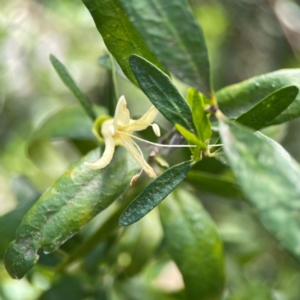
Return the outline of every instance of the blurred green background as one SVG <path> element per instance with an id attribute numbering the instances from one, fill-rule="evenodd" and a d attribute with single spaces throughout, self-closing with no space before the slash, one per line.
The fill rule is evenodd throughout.
<path id="1" fill-rule="evenodd" d="M 64 63 L 79 85 L 95 104 L 106 105 L 111 86 L 108 71 L 100 67 L 97 59 L 107 51 L 90 15 L 81 0 L 8 0 L 1 0 L 0 7 L 0 214 L 0 234 L 10 229 L 5 217 L 18 205 L 30 205 L 66 168 L 81 155 L 70 141 L 62 140 L 52 141 L 53 148 L 49 148 L 43 169 L 38 167 L 28 158 L 27 148 L 32 132 L 49 116 L 59 109 L 78 104 L 76 100 L 60 81 L 49 61 L 49 53 L 54 54 Z M 250 0 L 191 0 L 190 4 L 204 31 L 207 41 L 211 61 L 214 86 L 216 90 L 227 85 L 238 82 L 253 76 L 284 68 L 297 68 L 300 64 L 300 1 Z M 217 223 L 225 245 L 228 290 L 225 299 L 237 299 L 262 300 L 266 299 L 283 300 L 300 299 L 300 278 L 299 265 L 279 247 L 269 234 L 264 231 L 245 204 L 216 199 L 208 194 L 198 195 Z M 105 299 L 95 277 L 88 272 L 75 274 L 71 268 L 63 280 L 54 276 L 46 263 L 40 262 L 28 276 L 19 282 L 9 278 L 0 259 L 0 300 L 47 299 Z M 299 119 L 287 124 L 267 129 L 266 133 L 279 141 L 300 162 L 300 152 Z M 125 94 L 133 115 L 138 115 L 149 106 L 148 100 L 131 83 L 117 77 L 119 95 Z M 169 265 L 172 276 L 175 281 L 178 272 Z M 177 82 L 179 88 L 185 94 L 186 86 Z M 164 127 L 170 126 L 161 118 L 158 123 Z M 135 281 L 127 289 L 134 288 Z"/>

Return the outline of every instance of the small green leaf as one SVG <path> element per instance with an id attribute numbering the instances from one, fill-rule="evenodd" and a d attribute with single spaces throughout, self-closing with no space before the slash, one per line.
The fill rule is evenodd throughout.
<path id="1" fill-rule="evenodd" d="M 96 118 L 96 115 L 93 108 L 91 103 L 87 96 L 80 90 L 66 68 L 54 55 L 50 54 L 50 60 L 54 68 L 59 76 L 63 82 L 70 90 L 80 103 L 86 112 L 89 117 L 93 120 L 97 119 Z"/>
<path id="2" fill-rule="evenodd" d="M 93 151 L 69 168 L 43 195 L 28 212 L 17 229 L 16 240 L 10 244 L 5 255 L 5 265 L 8 272 L 12 278 L 22 278 L 33 266 L 38 259 L 37 252 L 41 246 L 46 254 L 54 251 L 67 240 L 80 230 L 81 227 L 87 223 L 100 212 L 110 205 L 113 201 L 123 193 L 131 179 L 137 172 L 139 168 L 133 159 L 124 148 L 119 147 L 116 151 L 113 159 L 109 166 L 100 170 L 94 170 L 90 169 L 84 165 L 84 161 L 96 161 L 99 157 L 99 148 Z"/>
<path id="3" fill-rule="evenodd" d="M 143 58 L 136 55 L 130 56 L 130 64 L 133 72 L 142 90 L 153 104 L 165 117 L 168 120 L 174 125 L 177 123 L 189 130 L 195 133 L 195 129 L 192 120 L 192 115 L 191 110 L 188 104 L 173 84 L 169 77 L 148 61 Z"/>
<path id="4" fill-rule="evenodd" d="M 226 87 L 217 92 L 218 105 L 225 115 L 231 118 L 236 118 L 248 110 L 270 94 L 276 90 L 289 85 L 294 85 L 300 88 L 300 69 L 286 69 L 254 77 L 243 82 Z M 273 125 L 282 123 L 291 120 L 300 116 L 300 94 L 298 94 L 295 101 L 283 112 L 274 120 L 272 122 Z"/>
<path id="5" fill-rule="evenodd" d="M 253 107 L 249 110 L 237 118 L 235 121 L 239 123 L 252 128 L 258 130 L 267 126 L 291 104 L 295 99 L 299 91 L 299 89 L 295 86 L 289 86 L 277 90 L 258 103 Z"/>
<path id="6" fill-rule="evenodd" d="M 120 217 L 119 221 L 119 225 L 126 226 L 138 221 L 147 214 L 153 209 L 168 195 L 174 190 L 179 183 L 185 179 L 187 173 L 192 166 L 192 161 L 188 161 L 176 165 L 170 168 L 163 173 L 146 187 L 130 204 L 125 210 Z"/>
<path id="7" fill-rule="evenodd" d="M 192 116 L 194 124 L 196 128 L 199 139 L 204 143 L 208 140 L 210 139 L 212 133 L 211 126 L 207 113 L 205 111 L 205 105 L 203 97 L 197 90 L 193 90 L 192 103 Z"/>
<path id="8" fill-rule="evenodd" d="M 300 228 L 300 192 L 298 188 L 300 175 L 300 169 L 298 164 L 289 156 L 282 152 L 281 148 L 276 146 L 265 138 L 252 132 L 246 128 L 235 123 L 228 123 L 220 120 L 219 127 L 220 134 L 224 145 L 224 149 L 227 160 L 243 192 L 244 196 L 255 208 L 259 218 L 262 223 L 266 228 L 279 242 L 285 249 L 295 256 L 300 263 L 300 238 L 299 234 Z"/>
<path id="9" fill-rule="evenodd" d="M 232 180 L 225 176 L 208 173 L 199 171 L 194 171 L 192 170 L 187 174 L 186 181 L 193 185 L 196 189 L 200 191 L 207 192 L 226 198 L 234 199 L 235 200 L 240 199 L 238 200 L 245 199 L 238 185 Z"/>
<path id="10" fill-rule="evenodd" d="M 174 0 L 170 1 L 160 0 L 150 0 L 146 1 L 134 0 L 120 0 L 134 25 L 150 48 L 165 67 L 177 77 L 184 82 L 208 95 L 211 93 L 210 86 L 210 69 L 207 49 L 202 31 L 198 23 L 195 19 L 187 1 L 185 0 Z"/>
<path id="11" fill-rule="evenodd" d="M 145 58 L 163 70 L 164 69 L 155 56 L 148 47 L 138 31 L 136 30 L 124 9 L 119 0 L 83 0 L 83 2 L 91 14 L 98 29 L 108 49 L 115 58 L 126 76 L 136 85 L 138 85 L 134 76 L 130 68 L 128 59 L 132 54 L 137 54 Z"/>
<path id="12" fill-rule="evenodd" d="M 171 194 L 159 207 L 167 248 L 171 257 L 172 257 L 182 274 L 185 284 L 187 299 L 192 300 L 219 300 L 222 296 L 225 281 L 223 249 L 221 240 L 218 234 L 215 224 L 198 200 L 194 198 L 191 194 L 179 188 Z"/>

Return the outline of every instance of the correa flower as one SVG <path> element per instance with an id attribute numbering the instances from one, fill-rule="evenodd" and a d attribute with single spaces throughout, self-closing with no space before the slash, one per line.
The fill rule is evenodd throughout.
<path id="1" fill-rule="evenodd" d="M 140 139 L 132 135 L 133 132 L 143 130 L 152 125 L 154 132 L 157 136 L 160 136 L 160 130 L 157 124 L 153 123 L 159 111 L 153 106 L 140 118 L 136 120 L 130 119 L 130 114 L 127 108 L 127 103 L 124 96 L 121 96 L 117 104 L 114 118 L 104 119 L 100 117 L 95 123 L 93 130 L 94 132 L 101 140 L 102 136 L 105 143 L 105 150 L 101 158 L 97 161 L 93 163 L 85 162 L 86 166 L 93 169 L 101 169 L 108 165 L 112 159 L 115 150 L 115 146 L 121 145 L 121 146 L 125 147 L 142 169 L 140 173 L 134 176 L 131 181 L 131 184 L 139 177 L 143 170 L 146 172 L 149 177 L 156 178 L 157 176 L 152 168 L 145 160 L 141 150 L 138 145 L 134 142 L 132 138 Z M 98 134 L 100 130 L 101 135 Z"/>

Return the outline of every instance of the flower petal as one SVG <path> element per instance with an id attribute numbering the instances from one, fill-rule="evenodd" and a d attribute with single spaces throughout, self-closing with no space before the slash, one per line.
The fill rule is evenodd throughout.
<path id="1" fill-rule="evenodd" d="M 154 107 L 156 106 L 151 106 L 149 110 L 140 118 L 136 120 L 130 120 L 130 122 L 128 128 L 131 132 L 136 131 L 140 131 L 145 129 L 149 126 L 150 126 L 158 114 L 158 110 Z"/>
<path id="2" fill-rule="evenodd" d="M 105 142 L 105 150 L 101 158 L 97 161 L 93 163 L 87 162 L 84 163 L 86 166 L 92 169 L 101 169 L 105 167 L 109 164 L 112 159 L 115 149 L 115 144 L 113 138 L 110 136 L 106 136 L 104 140 Z"/>
<path id="3" fill-rule="evenodd" d="M 121 145 L 126 148 L 126 149 L 132 156 L 136 161 L 143 169 L 147 174 L 149 177 L 156 178 L 157 176 L 152 168 L 145 160 L 143 156 L 140 148 L 132 141 L 130 137 L 121 135 L 123 136 L 120 136 L 120 140 L 122 141 Z"/>
<path id="4" fill-rule="evenodd" d="M 118 126 L 128 126 L 130 121 L 130 114 L 128 109 L 127 108 L 127 103 L 124 96 L 121 96 L 118 101 L 115 112 L 114 121 L 114 126 L 116 130 Z"/>

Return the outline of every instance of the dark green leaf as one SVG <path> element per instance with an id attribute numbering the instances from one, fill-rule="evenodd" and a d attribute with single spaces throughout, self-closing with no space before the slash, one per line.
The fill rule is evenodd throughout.
<path id="1" fill-rule="evenodd" d="M 128 60 L 131 55 L 136 54 L 146 58 L 154 64 L 162 69 L 164 69 L 155 56 L 148 47 L 138 31 L 135 29 L 119 0 L 83 0 L 83 2 L 91 14 L 98 29 L 108 49 L 116 59 L 126 76 L 136 85 L 137 85 L 136 79 L 132 73 Z"/>
<path id="2" fill-rule="evenodd" d="M 125 210 L 120 217 L 119 222 L 120 226 L 126 226 L 138 221 L 147 214 L 161 202 L 168 195 L 172 192 L 181 181 L 183 181 L 187 173 L 190 169 L 192 165 L 191 161 L 187 161 L 174 166 L 170 168 L 163 173 L 146 187 L 130 204 Z"/>
<path id="3" fill-rule="evenodd" d="M 34 203 L 39 197 L 39 194 L 27 179 L 22 177 L 13 179 L 13 189 L 15 193 L 18 200 L 18 203 L 15 209 L 8 213 L 0 217 L 0 258 L 3 258 L 4 252 L 7 247 L 12 240 L 14 240 L 16 230 L 22 219 L 27 212 Z"/>
<path id="4" fill-rule="evenodd" d="M 186 180 L 194 186 L 197 190 L 207 192 L 218 195 L 222 197 L 233 199 L 242 199 L 244 198 L 240 189 L 238 185 L 232 180 L 225 176 L 208 173 L 199 171 L 195 171 L 191 170 L 187 175 Z"/>
<path id="5" fill-rule="evenodd" d="M 300 69 L 286 69 L 254 77 L 243 82 L 226 87 L 216 93 L 220 108 L 225 115 L 231 118 L 235 118 L 244 113 L 263 99 L 276 90 L 289 85 L 294 85 L 300 88 Z M 300 116 L 300 96 L 298 93 L 296 100 L 282 113 L 274 120 L 273 119 L 272 124 L 279 124 L 291 120 Z"/>
<path id="6" fill-rule="evenodd" d="M 235 121 L 248 127 L 258 130 L 267 126 L 272 121 L 290 105 L 295 99 L 299 91 L 299 89 L 295 86 L 289 86 L 277 90 L 258 103 L 253 107 L 245 113 L 238 117 Z"/>
<path id="7" fill-rule="evenodd" d="M 278 147 L 260 135 L 254 134 L 246 128 L 234 123 L 227 123 L 220 120 L 219 129 L 224 146 L 224 150 L 229 164 L 244 194 L 244 196 L 255 208 L 259 218 L 268 231 L 275 236 L 281 245 L 292 254 L 300 261 L 300 238 L 299 234 L 300 228 L 300 192 L 298 188 L 300 175 L 300 169 L 298 164 Z"/>
<path id="8" fill-rule="evenodd" d="M 93 120 L 97 119 L 96 118 L 96 115 L 94 111 L 91 103 L 87 96 L 81 91 L 71 76 L 66 68 L 55 56 L 51 54 L 50 56 L 50 60 L 52 64 L 59 76 L 63 82 L 70 90 L 80 103 L 86 112 L 89 117 Z"/>
<path id="9" fill-rule="evenodd" d="M 141 34 L 145 42 L 167 69 L 184 82 L 210 96 L 210 72 L 208 56 L 205 40 L 201 29 L 196 21 L 186 0 L 174 0 L 170 1 L 160 0 L 150 0 L 146 1 L 134 0 L 129 1 L 125 0 L 120 0 L 132 21 L 135 27 Z"/>
<path id="10" fill-rule="evenodd" d="M 193 122 L 196 128 L 198 136 L 201 142 L 204 143 L 210 139 L 212 133 L 211 126 L 207 113 L 205 111 L 205 104 L 203 98 L 203 97 L 197 90 L 193 90 L 192 103 L 192 114 Z"/>
<path id="11" fill-rule="evenodd" d="M 179 189 L 171 194 L 159 207 L 160 214 L 165 236 L 167 249 L 177 265 L 182 274 L 185 284 L 187 299 L 192 300 L 219 300 L 222 296 L 225 281 L 224 268 L 224 261 L 222 243 L 217 231 L 216 227 L 213 221 L 201 205 L 199 201 L 186 191 Z"/>
<path id="12" fill-rule="evenodd" d="M 195 132 L 193 123 L 191 110 L 188 104 L 173 84 L 169 77 L 148 61 L 136 55 L 134 55 L 129 58 L 132 70 L 142 90 L 153 104 L 165 117 L 168 120 L 174 125 L 177 123 L 189 130 Z"/>
<path id="13" fill-rule="evenodd" d="M 55 251 L 62 244 L 76 233 L 84 225 L 113 202 L 117 197 L 123 193 L 133 175 L 136 174 L 139 168 L 132 158 L 124 149 L 119 147 L 116 152 L 112 161 L 107 168 L 99 170 L 94 170 L 90 169 L 84 165 L 84 161 L 96 161 L 99 157 L 99 149 L 94 150 L 68 169 L 44 194 L 25 216 L 16 233 L 16 239 L 8 248 L 5 255 L 5 265 L 8 272 L 13 278 L 21 278 L 31 269 L 38 258 L 37 251 L 41 246 L 46 254 Z"/>

